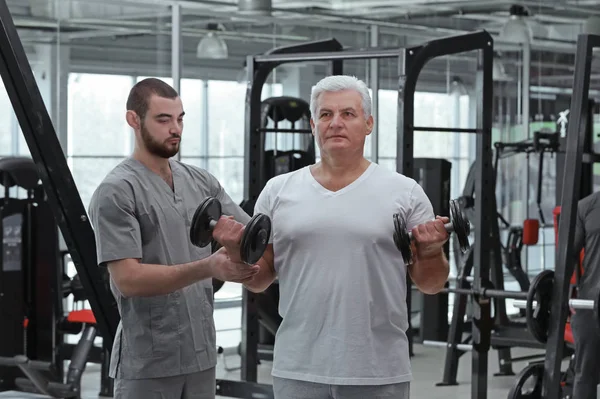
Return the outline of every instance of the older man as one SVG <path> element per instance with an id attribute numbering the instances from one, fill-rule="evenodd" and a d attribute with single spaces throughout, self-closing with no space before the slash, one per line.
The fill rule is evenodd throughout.
<path id="1" fill-rule="evenodd" d="M 254 210 L 272 217 L 273 231 L 269 247 L 260 263 L 260 272 L 243 283 L 252 292 L 264 291 L 275 279 L 279 278 L 280 300 L 279 309 L 283 320 L 276 336 L 273 372 L 275 398 L 315 399 L 386 398 L 409 399 L 411 372 L 407 335 L 406 276 L 407 269 L 415 285 L 424 293 L 433 294 L 440 291 L 447 280 L 449 269 L 443 250 L 448 235 L 443 226 L 447 218 L 434 217 L 432 206 L 424 191 L 414 180 L 370 162 L 363 157 L 365 140 L 372 130 L 371 100 L 367 87 L 362 81 L 350 76 L 330 76 L 317 83 L 311 94 L 311 126 L 321 153 L 321 160 L 316 164 L 270 179 L 258 199 Z M 414 237 L 414 261 L 406 266 L 393 241 L 393 213 L 401 213 Z"/>

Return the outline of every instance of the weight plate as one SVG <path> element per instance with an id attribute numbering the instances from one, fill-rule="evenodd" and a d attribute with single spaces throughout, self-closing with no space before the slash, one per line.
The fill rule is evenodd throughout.
<path id="1" fill-rule="evenodd" d="M 596 299 L 594 302 L 594 315 L 597 323 L 600 328 L 600 290 Z"/>
<path id="2" fill-rule="evenodd" d="M 451 199 L 450 204 L 450 215 L 451 221 L 453 225 L 454 232 L 458 240 L 461 251 L 464 253 L 470 248 L 470 244 L 468 238 L 470 234 L 470 223 L 468 219 L 462 210 L 457 201 Z"/>
<path id="3" fill-rule="evenodd" d="M 515 383 L 509 392 L 507 399 L 542 399 L 542 386 L 544 370 L 544 363 L 536 363 L 527 366 L 520 372 L 516 378 Z M 527 383 L 530 379 L 533 380 L 532 384 Z"/>
<path id="4" fill-rule="evenodd" d="M 212 278 L 213 294 L 213 295 L 219 291 L 222 287 L 224 284 L 224 282 L 218 279 L 214 278 Z"/>
<path id="5" fill-rule="evenodd" d="M 213 295 L 219 291 L 222 287 L 224 285 L 224 281 L 214 278 L 212 278 L 213 294 Z M 221 244 L 214 240 L 212 240 L 211 245 L 211 251 L 213 254 L 217 251 L 222 247 Z"/>
<path id="6" fill-rule="evenodd" d="M 241 258 L 243 262 L 253 265 L 261 258 L 268 245 L 268 241 L 271 233 L 271 222 L 270 218 L 263 214 L 256 214 L 250 221 L 245 228 L 241 243 Z"/>
<path id="7" fill-rule="evenodd" d="M 393 236 L 394 242 L 398 250 L 400 251 L 405 264 L 411 264 L 413 256 L 412 252 L 410 236 L 404 219 L 398 214 L 394 214 L 393 217 L 394 227 L 394 231 Z"/>
<path id="8" fill-rule="evenodd" d="M 197 208 L 193 216 L 190 228 L 190 240 L 192 244 L 198 247 L 204 247 L 212 243 L 212 229 L 210 226 L 210 221 L 213 220 L 217 221 L 220 217 L 222 213 L 221 205 L 219 201 L 212 197 L 208 197 Z"/>
<path id="9" fill-rule="evenodd" d="M 537 341 L 541 343 L 546 343 L 548 336 L 549 324 L 552 302 L 552 298 L 554 279 L 554 271 L 550 270 L 544 270 L 536 276 L 532 281 L 528 292 L 525 311 L 527 327 Z M 534 307 L 534 302 L 537 302 L 537 306 Z"/>

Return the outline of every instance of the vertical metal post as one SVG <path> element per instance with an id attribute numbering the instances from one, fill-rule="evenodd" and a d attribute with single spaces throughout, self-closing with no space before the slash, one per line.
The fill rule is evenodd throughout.
<path id="1" fill-rule="evenodd" d="M 414 173 L 414 151 L 413 147 L 414 139 L 414 88 L 407 87 L 407 77 L 408 73 L 412 68 L 413 60 L 417 50 L 413 48 L 411 49 L 401 49 L 398 59 L 398 100 L 397 123 L 397 147 L 396 168 L 397 172 L 411 178 Z M 413 346 L 414 340 L 411 320 L 412 308 L 412 283 L 407 270 L 406 283 L 406 296 L 408 319 L 408 328 L 406 333 L 409 343 L 409 355 L 413 357 Z"/>
<path id="2" fill-rule="evenodd" d="M 490 205 L 495 204 L 495 194 L 493 182 L 493 170 L 491 141 L 492 131 L 493 87 L 492 71 L 493 67 L 493 44 L 490 39 L 488 46 L 483 49 L 480 58 L 480 65 L 483 81 L 481 96 L 481 101 L 477 102 L 479 108 L 477 114 L 481 116 L 477 123 L 481 133 L 476 136 L 476 147 L 477 155 L 476 159 L 475 208 L 475 232 L 473 289 L 477 291 L 481 288 L 484 281 L 489 281 L 490 269 L 490 255 L 492 251 L 491 239 L 493 223 L 491 217 L 497 214 L 489 211 Z M 488 353 L 490 345 L 491 331 L 490 298 L 472 297 L 473 309 L 472 337 L 473 341 L 471 398 L 485 399 L 487 395 Z"/>
<path id="3" fill-rule="evenodd" d="M 209 88 L 208 81 L 204 79 L 202 86 L 202 123 L 200 132 L 202 145 L 200 150 L 202 161 L 203 168 L 207 169 L 209 168 L 210 142 L 210 137 L 211 135 L 210 130 L 209 111 L 210 113 L 209 96 Z"/>
<path id="4" fill-rule="evenodd" d="M 588 107 L 592 53 L 592 47 L 600 45 L 600 36 L 582 34 L 578 37 L 575 62 L 575 69 L 570 109 L 571 120 L 567 129 L 565 162 L 563 174 L 563 186 L 561 204 L 561 215 L 558 230 L 558 255 L 556 259 L 548 338 L 546 346 L 553 349 L 546 353 L 543 379 L 542 396 L 547 399 L 560 399 L 561 362 L 563 357 L 564 329 L 568 313 L 568 294 L 570 278 L 572 274 L 576 257 L 574 249 L 574 238 L 578 200 L 580 191 L 583 147 L 587 131 L 586 126 L 588 119 Z"/>
<path id="5" fill-rule="evenodd" d="M 379 73 L 379 59 L 373 57 L 370 61 L 369 71 L 370 77 L 369 77 L 372 94 L 372 114 L 374 118 L 374 122 L 373 129 L 371 133 L 371 162 L 378 162 L 379 146 L 378 141 L 379 135 L 378 136 L 379 116 L 378 111 Z M 371 25 L 370 30 L 370 47 L 379 47 L 379 27 L 376 25 Z"/>
<path id="6" fill-rule="evenodd" d="M 182 71 L 182 52 L 183 54 L 181 43 L 182 39 L 181 22 L 181 5 L 177 2 L 173 2 L 171 6 L 171 68 L 173 87 L 181 96 L 180 83 Z M 176 156 L 179 161 L 181 158 L 181 147 Z"/>
<path id="7" fill-rule="evenodd" d="M 244 197 L 249 201 L 249 205 L 252 209 L 262 189 L 263 173 L 263 161 L 264 151 L 263 135 L 259 133 L 261 114 L 261 95 L 263 86 L 272 69 L 267 65 L 258 68 L 252 56 L 247 56 L 248 84 L 246 98 L 246 114 L 245 133 L 246 157 Z M 241 354 L 241 381 L 257 382 L 258 346 L 258 337 L 259 327 L 256 294 L 243 288 L 242 297 L 242 331 Z"/>

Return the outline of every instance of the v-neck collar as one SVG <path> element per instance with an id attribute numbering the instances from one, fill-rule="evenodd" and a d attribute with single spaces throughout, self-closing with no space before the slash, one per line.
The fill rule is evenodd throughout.
<path id="1" fill-rule="evenodd" d="M 310 166 L 305 167 L 305 171 L 304 172 L 311 183 L 321 194 L 332 197 L 342 195 L 352 190 L 361 183 L 373 173 L 377 165 L 376 163 L 372 162 L 370 164 L 361 175 L 352 182 L 339 190 L 335 191 L 329 190 L 316 180 L 310 170 Z"/>
<path id="2" fill-rule="evenodd" d="M 133 157 L 129 157 L 130 160 L 150 174 L 160 187 L 162 187 L 169 196 L 175 201 L 179 198 L 179 194 L 181 189 L 178 166 L 176 162 L 169 158 L 169 165 L 171 169 L 172 176 L 173 182 L 173 190 L 169 185 L 161 176 L 149 168 L 144 164 Z"/>

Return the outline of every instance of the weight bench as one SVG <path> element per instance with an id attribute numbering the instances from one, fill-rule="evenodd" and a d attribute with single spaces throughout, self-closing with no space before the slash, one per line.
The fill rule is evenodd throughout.
<path id="1" fill-rule="evenodd" d="M 52 376 L 55 372 L 53 363 L 31 360 L 22 354 L 12 357 L 0 357 L 0 366 L 18 367 L 27 378 L 20 377 L 15 380 L 15 384 L 24 392 L 46 395 L 55 398 L 81 398 L 81 379 L 87 363 L 89 354 L 92 348 L 97 335 L 96 320 L 92 311 L 88 309 L 70 311 L 66 319 L 70 323 L 79 323 L 84 325 L 81 337 L 72 353 L 65 382 L 59 382 Z"/>

